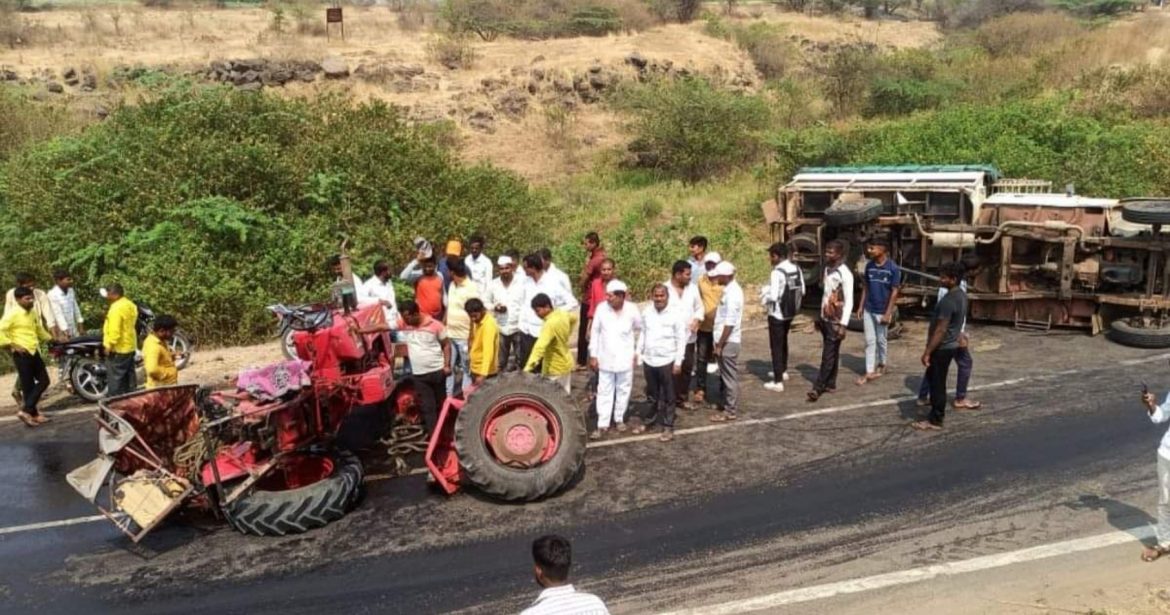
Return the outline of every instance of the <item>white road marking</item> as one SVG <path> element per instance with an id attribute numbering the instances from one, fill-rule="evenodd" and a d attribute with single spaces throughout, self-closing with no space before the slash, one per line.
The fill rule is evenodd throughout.
<path id="1" fill-rule="evenodd" d="M 895 586 L 915 583 L 940 577 L 964 574 L 1082 552 L 1149 539 L 1155 534 L 1151 526 L 1143 526 L 1129 531 L 1115 531 L 1104 534 L 959 561 L 926 566 L 867 577 L 789 590 L 716 604 L 673 611 L 659 615 L 728 615 L 746 613 L 863 592 Z"/>
<path id="2" fill-rule="evenodd" d="M 0 535 L 10 534 L 29 531 L 88 523 L 107 519 L 108 518 L 101 514 L 91 516 L 23 525 L 0 528 Z"/>

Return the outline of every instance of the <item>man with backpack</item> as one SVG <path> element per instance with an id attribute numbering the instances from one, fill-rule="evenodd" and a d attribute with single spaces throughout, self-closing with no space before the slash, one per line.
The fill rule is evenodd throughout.
<path id="1" fill-rule="evenodd" d="M 768 316 L 768 328 L 773 372 L 772 381 L 765 384 L 763 388 L 776 392 L 784 392 L 784 381 L 788 379 L 787 369 L 788 363 L 788 336 L 793 317 L 799 312 L 805 291 L 805 283 L 800 268 L 789 259 L 788 245 L 778 242 L 769 247 L 769 258 L 773 268 L 770 277 L 770 283 L 762 292 Z"/>

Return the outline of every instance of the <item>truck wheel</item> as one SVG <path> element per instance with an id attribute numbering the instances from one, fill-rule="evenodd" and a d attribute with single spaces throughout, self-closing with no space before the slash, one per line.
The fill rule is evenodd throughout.
<path id="1" fill-rule="evenodd" d="M 1135 324 L 1128 320 L 1120 319 L 1112 322 L 1108 337 L 1113 341 L 1121 345 L 1139 348 L 1159 349 L 1170 347 L 1170 327 L 1149 327 L 1141 326 L 1141 323 Z"/>
<path id="2" fill-rule="evenodd" d="M 857 201 L 836 201 L 824 213 L 824 219 L 827 226 L 844 226 L 861 224 L 875 220 L 880 216 L 883 208 L 882 202 L 877 199 L 864 199 Z"/>
<path id="3" fill-rule="evenodd" d="M 463 471 L 469 483 L 488 495 L 507 501 L 532 501 L 555 494 L 567 486 L 583 467 L 587 436 L 584 413 L 574 404 L 559 386 L 543 378 L 514 373 L 500 376 L 487 382 L 471 394 L 458 416 L 455 425 L 455 445 Z"/>
<path id="4" fill-rule="evenodd" d="M 1121 200 L 1122 212 L 1122 219 L 1130 223 L 1157 225 L 1170 225 L 1170 198 L 1134 198 Z"/>
<path id="5" fill-rule="evenodd" d="M 280 536 L 299 533 L 322 527 L 343 517 L 357 499 L 363 477 L 362 465 L 356 456 L 347 452 L 340 452 L 330 455 L 297 453 L 286 456 L 280 465 L 259 481 L 252 491 L 229 504 L 230 520 L 236 529 L 242 533 L 260 536 Z"/>
<path id="6" fill-rule="evenodd" d="M 793 235 L 788 242 L 791 260 L 800 267 L 806 288 L 805 299 L 811 302 L 819 304 L 819 297 L 807 290 L 816 287 L 820 284 L 818 269 L 821 257 L 816 234 L 806 232 Z"/>
<path id="7" fill-rule="evenodd" d="M 107 374 L 105 364 L 97 359 L 89 357 L 77 358 L 70 371 L 70 383 L 75 394 L 90 403 L 95 403 L 105 396 L 107 389 Z"/>

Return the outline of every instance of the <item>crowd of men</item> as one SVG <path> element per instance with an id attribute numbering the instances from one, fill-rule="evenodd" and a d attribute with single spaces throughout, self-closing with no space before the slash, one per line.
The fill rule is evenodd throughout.
<path id="1" fill-rule="evenodd" d="M 68 271 L 58 270 L 53 273 L 54 283 L 48 292 L 39 288 L 35 276 L 27 273 L 17 273 L 15 287 L 7 291 L 3 315 L 0 319 L 0 347 L 10 352 L 17 377 L 11 394 L 19 407 L 17 417 L 29 427 L 36 427 L 52 420 L 39 411 L 40 400 L 49 387 L 50 379 L 44 356 L 47 343 L 64 342 L 83 335 L 86 331 L 72 276 Z M 112 397 L 132 392 L 137 388 L 137 369 L 140 355 L 145 374 L 147 388 L 178 384 L 176 357 L 168 344 L 179 325 L 174 318 L 164 314 L 156 317 L 140 348 L 137 329 L 138 309 L 135 303 L 128 299 L 122 286 L 114 283 L 102 292 L 110 306 L 100 329 L 107 379 L 106 396 Z"/>
<path id="2" fill-rule="evenodd" d="M 589 369 L 588 394 L 597 425 L 589 437 L 600 440 L 612 432 L 639 434 L 656 429 L 665 443 L 673 439 L 677 411 L 711 405 L 710 422 L 736 421 L 739 413 L 742 328 L 746 300 L 734 265 L 710 249 L 705 236 L 691 238 L 688 258 L 673 263 L 670 278 L 652 286 L 645 307 L 639 308 L 596 232 L 584 236 L 585 263 L 575 281 L 553 262 L 551 251 L 543 249 L 521 257 L 515 250 L 504 251 L 493 261 L 485 254 L 486 240 L 477 234 L 466 241 L 448 240 L 440 257 L 430 241 L 415 239 L 415 255 L 398 276 L 414 289 L 414 300 L 396 302 L 389 265 L 379 260 L 369 280 L 353 279 L 358 305 L 382 304 L 388 328 L 407 346 L 426 427 L 433 428 L 443 400 L 502 372 L 516 370 L 540 374 L 570 392 L 573 371 Z M 854 275 L 846 261 L 846 247 L 840 240 L 827 242 L 819 280 L 823 293 L 816 325 L 822 336 L 821 365 L 807 398 L 811 403 L 836 390 L 841 347 L 851 316 L 862 320 L 866 338 L 866 371 L 856 383 L 860 386 L 882 377 L 887 369 L 887 332 L 894 315 L 902 275 L 883 238 L 867 243 L 860 301 L 854 302 Z M 954 360 L 961 366 L 955 408 L 978 408 L 964 396 L 972 367 L 965 334 L 966 302 L 963 267 L 957 265 L 943 270 L 939 302 L 922 362 L 926 369 L 919 404 L 932 408 L 929 417 L 913 425 L 922 430 L 940 430 L 945 415 L 947 371 Z M 805 272 L 789 257 L 788 246 L 779 242 L 768 249 L 773 272 L 759 294 L 767 312 L 772 367 L 765 389 L 783 393 L 788 376 L 788 335 L 806 292 Z M 648 409 L 640 414 L 629 412 L 636 369 L 642 370 Z M 709 372 L 716 373 L 719 393 L 708 401 Z M 577 330 L 576 354 L 571 352 L 571 336 Z"/>

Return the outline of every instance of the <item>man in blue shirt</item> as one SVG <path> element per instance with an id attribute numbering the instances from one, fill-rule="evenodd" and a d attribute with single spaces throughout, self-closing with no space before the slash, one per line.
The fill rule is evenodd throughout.
<path id="1" fill-rule="evenodd" d="M 866 373 L 856 383 L 861 386 L 882 376 L 886 368 L 887 352 L 887 331 L 892 319 L 902 279 L 900 268 L 888 256 L 890 245 L 885 237 L 873 237 L 867 244 L 867 254 L 869 258 L 865 266 L 862 289 L 862 296 L 856 316 L 863 321 L 866 345 L 865 354 Z"/>

